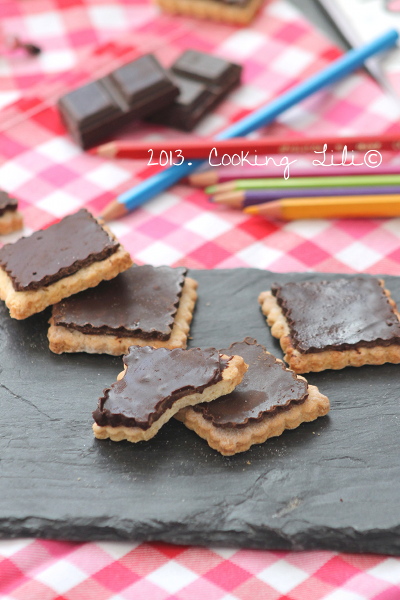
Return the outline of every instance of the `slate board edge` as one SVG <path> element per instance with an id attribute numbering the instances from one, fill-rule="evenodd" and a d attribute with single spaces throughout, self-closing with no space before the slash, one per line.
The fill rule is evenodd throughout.
<path id="1" fill-rule="evenodd" d="M 253 527 L 246 531 L 246 523 L 229 522 L 229 527 L 219 529 L 214 527 L 194 530 L 179 522 L 158 522 L 154 519 L 147 522 L 130 521 L 123 520 L 123 527 L 106 519 L 100 525 L 87 517 L 76 520 L 72 526 L 67 520 L 47 519 L 40 517 L 29 517 L 24 519 L 0 518 L 0 538 L 32 537 L 76 541 L 116 540 L 125 541 L 161 541 L 175 544 L 207 546 L 217 546 L 260 549 L 306 550 L 330 550 L 343 551 L 344 545 L 347 552 L 355 552 L 400 555 L 400 525 L 389 530 L 385 529 L 357 530 L 353 528 L 316 528 L 303 521 L 299 526 L 297 533 L 285 535 L 281 530 L 265 527 Z M 326 273 L 276 273 L 277 277 L 287 279 L 294 275 L 312 278 L 350 277 L 353 275 Z M 239 271 L 270 274 L 274 273 L 249 268 L 220 270 L 224 273 Z M 393 276 L 384 276 L 389 281 Z M 195 277 L 196 271 L 192 271 L 191 275 Z M 215 513 L 211 521 L 215 522 Z"/>
<path id="2" fill-rule="evenodd" d="M 283 535 L 281 531 L 263 527 L 257 529 L 253 528 L 248 532 L 243 532 L 243 522 L 241 528 L 219 531 L 215 529 L 194 532 L 178 523 L 172 523 L 163 527 L 154 523 L 126 522 L 123 529 L 111 524 L 103 524 L 99 526 L 89 520 L 74 524 L 73 528 L 64 521 L 37 519 L 33 517 L 22 521 L 14 521 L 10 519 L 0 521 L 0 538 L 37 538 L 78 542 L 103 541 L 162 542 L 180 545 L 211 547 L 221 547 L 244 548 L 260 550 L 284 550 L 299 551 L 322 550 L 343 552 L 344 544 L 348 553 L 363 553 L 400 555 L 400 526 L 392 531 L 384 530 L 358 531 L 352 528 L 335 529 L 309 528 L 305 527 L 296 535 Z"/>

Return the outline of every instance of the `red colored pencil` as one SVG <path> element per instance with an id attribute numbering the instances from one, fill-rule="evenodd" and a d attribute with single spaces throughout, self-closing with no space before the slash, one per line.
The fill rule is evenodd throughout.
<path id="1" fill-rule="evenodd" d="M 265 155 L 275 154 L 310 153 L 323 150 L 325 143 L 327 147 L 327 153 L 341 151 L 346 145 L 348 151 L 358 151 L 365 152 L 369 150 L 400 150 L 400 132 L 392 134 L 382 134 L 342 137 L 323 136 L 316 138 L 302 138 L 298 139 L 284 138 L 263 138 L 259 139 L 235 138 L 224 140 L 200 139 L 186 139 L 155 141 L 114 141 L 90 150 L 90 153 L 108 158 L 158 159 L 163 152 L 164 159 L 172 153 L 172 158 L 179 163 L 178 149 L 185 159 L 206 159 L 210 157 L 210 152 L 214 147 L 217 151 L 220 158 L 224 153 L 230 156 L 247 152 L 251 155 L 263 153 Z M 215 163 L 219 159 L 215 157 Z"/>

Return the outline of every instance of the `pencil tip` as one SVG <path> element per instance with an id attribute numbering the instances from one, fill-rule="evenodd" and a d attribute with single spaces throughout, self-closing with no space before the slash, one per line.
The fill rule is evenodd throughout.
<path id="1" fill-rule="evenodd" d="M 217 190 L 217 186 L 215 185 L 211 185 L 213 186 L 210 186 L 205 189 L 205 193 L 211 195 L 213 195 Z"/>
<path id="2" fill-rule="evenodd" d="M 259 214 L 259 210 L 258 206 L 254 205 L 252 206 L 244 207 L 243 212 L 250 215 L 254 215 Z"/>
<path id="3" fill-rule="evenodd" d="M 118 202 L 118 200 L 114 200 L 109 204 L 104 209 L 100 216 L 103 220 L 107 222 L 112 220 L 117 219 L 127 214 L 126 206 L 122 203 Z"/>
<path id="4" fill-rule="evenodd" d="M 114 142 L 110 142 L 105 144 L 104 144 L 91 149 L 88 152 L 93 155 L 99 156 L 105 158 L 114 158 L 116 151 L 116 147 Z"/>

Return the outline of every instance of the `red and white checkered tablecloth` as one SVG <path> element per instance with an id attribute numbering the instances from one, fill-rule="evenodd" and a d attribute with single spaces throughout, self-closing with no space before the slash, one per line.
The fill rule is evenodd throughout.
<path id="1" fill-rule="evenodd" d="M 4 33 L 14 33 L 43 47 L 43 54 L 31 59 L 20 53 L 0 56 L 0 124 L 0 187 L 18 196 L 26 220 L 25 235 L 86 204 L 96 214 L 117 194 L 153 171 L 144 161 L 109 161 L 83 154 L 67 136 L 54 107 L 54 100 L 65 91 L 146 51 L 154 51 L 167 66 L 186 47 L 214 52 L 244 65 L 244 85 L 198 127 L 198 135 L 212 135 L 335 58 L 339 52 L 315 31 L 285 1 L 271 1 L 249 30 L 164 16 L 144 0 L 0 0 L 0 22 Z M 17 600 L 123 600 L 188 600 L 206 597 L 215 600 L 267 598 L 273 600 L 397 600 L 400 596 L 400 560 L 394 557 L 349 555 L 323 551 L 302 553 L 183 547 L 154 543 L 76 543 L 35 540 L 5 540 L 0 542 L 0 597 Z M 111 227 L 139 263 L 182 265 L 198 268 L 250 266 L 278 271 L 309 270 L 400 274 L 400 219 L 362 220 L 324 220 L 275 223 L 210 205 L 202 192 L 182 184 L 166 192 Z M 345 134 L 399 130 L 400 109 L 360 72 L 293 109 L 267 129 L 269 135 Z M 180 133 L 145 124 L 135 124 L 124 132 L 126 138 L 140 138 L 181 137 Z M 386 155 L 383 160 L 400 160 Z M 17 238 L 13 233 L 5 241 Z"/>

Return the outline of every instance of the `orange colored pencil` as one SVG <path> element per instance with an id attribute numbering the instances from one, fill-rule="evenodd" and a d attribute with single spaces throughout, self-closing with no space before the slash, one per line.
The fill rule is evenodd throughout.
<path id="1" fill-rule="evenodd" d="M 400 216 L 400 195 L 395 194 L 391 195 L 341 196 L 291 198 L 274 201 L 263 204 L 246 207 L 243 212 L 253 215 L 260 215 L 270 219 L 294 220 L 299 219 L 334 218 L 375 218 Z"/>

